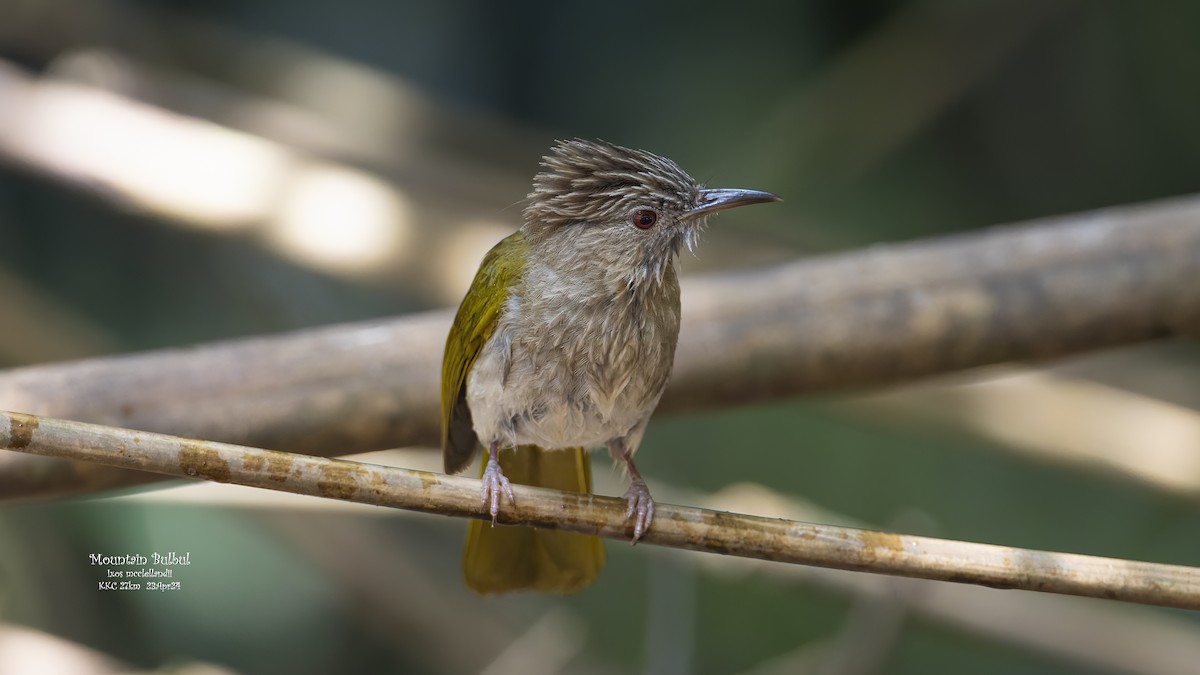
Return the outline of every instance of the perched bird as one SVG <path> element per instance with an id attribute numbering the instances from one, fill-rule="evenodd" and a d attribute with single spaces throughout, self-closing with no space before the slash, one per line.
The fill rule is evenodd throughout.
<path id="1" fill-rule="evenodd" d="M 586 449 L 603 446 L 627 470 L 631 483 L 625 495 L 635 544 L 651 526 L 655 504 L 632 459 L 671 372 L 680 324 L 680 290 L 676 267 L 681 246 L 693 249 L 709 214 L 736 206 L 780 200 L 773 194 L 753 190 L 705 189 L 669 159 L 599 141 L 572 140 L 559 142 L 543 160 L 524 210 L 524 225 L 487 253 L 457 313 L 446 343 L 442 376 L 443 455 L 446 472 L 455 474 L 469 466 L 481 441 L 488 453 L 482 474 L 482 499 L 494 523 L 470 522 L 463 569 L 468 586 L 481 594 L 526 589 L 569 594 L 592 582 L 604 564 L 604 551 L 599 538 L 567 532 L 493 526 L 505 499 L 515 504 L 510 482 L 590 493 L 591 478 Z"/>

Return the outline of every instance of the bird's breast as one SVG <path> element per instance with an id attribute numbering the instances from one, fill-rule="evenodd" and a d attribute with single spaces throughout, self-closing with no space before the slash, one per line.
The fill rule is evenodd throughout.
<path id="1" fill-rule="evenodd" d="M 506 304 L 496 329 L 483 348 L 468 378 L 467 399 L 481 441 L 499 440 L 503 444 L 536 444 L 547 448 L 604 445 L 644 422 L 654 409 L 669 377 L 679 330 L 678 282 L 673 277 L 652 295 L 623 288 L 556 285 L 513 295 Z"/>

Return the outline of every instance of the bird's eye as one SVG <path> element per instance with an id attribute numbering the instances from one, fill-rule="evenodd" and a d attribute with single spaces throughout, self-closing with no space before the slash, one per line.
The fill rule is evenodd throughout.
<path id="1" fill-rule="evenodd" d="M 657 214 L 654 210 L 645 209 L 634 212 L 632 220 L 634 225 L 641 229 L 647 229 L 653 226 L 657 220 Z"/>

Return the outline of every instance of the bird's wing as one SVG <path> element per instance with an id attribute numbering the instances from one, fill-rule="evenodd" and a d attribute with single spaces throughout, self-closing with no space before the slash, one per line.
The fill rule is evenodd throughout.
<path id="1" fill-rule="evenodd" d="M 523 234 L 519 231 L 502 240 L 488 252 L 458 310 L 447 339 L 443 360 L 441 398 L 442 424 L 442 443 L 445 471 L 455 473 L 465 468 L 473 458 L 478 440 L 466 400 L 467 377 L 483 346 L 494 330 L 501 310 L 513 286 L 519 279 L 528 248 Z"/>

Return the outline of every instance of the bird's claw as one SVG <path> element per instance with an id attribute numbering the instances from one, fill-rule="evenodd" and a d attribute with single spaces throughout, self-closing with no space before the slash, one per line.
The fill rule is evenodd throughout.
<path id="1" fill-rule="evenodd" d="M 515 506 L 515 501 L 510 482 L 504 475 L 496 459 L 489 459 L 488 463 L 482 476 L 481 503 L 488 508 L 492 518 L 492 524 L 495 525 L 500 506 L 501 494 L 506 495 L 509 503 Z"/>
<path id="2" fill-rule="evenodd" d="M 654 511 L 654 503 L 647 486 L 643 480 L 636 479 L 631 484 L 624 495 L 628 503 L 625 518 L 633 521 L 633 530 L 632 544 L 636 544 L 650 527 Z"/>

